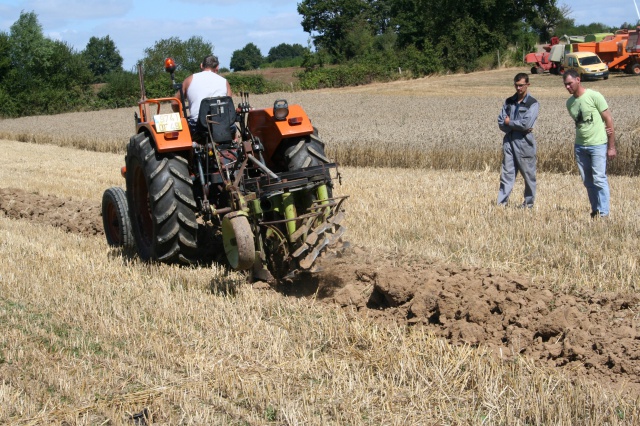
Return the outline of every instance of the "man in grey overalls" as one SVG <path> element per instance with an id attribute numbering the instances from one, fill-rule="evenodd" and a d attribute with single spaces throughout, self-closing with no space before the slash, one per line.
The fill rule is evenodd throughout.
<path id="1" fill-rule="evenodd" d="M 498 118 L 498 126 L 505 134 L 503 140 L 503 157 L 500 180 L 500 186 L 497 201 L 497 205 L 506 205 L 514 185 L 517 171 L 523 176 L 525 184 L 524 201 L 520 207 L 532 208 L 534 204 L 536 191 L 536 142 L 533 132 L 533 128 L 537 119 L 539 110 L 539 104 L 537 100 L 528 94 L 529 79 L 527 73 L 518 73 L 513 80 L 516 91 L 514 95 L 506 99 Z"/>

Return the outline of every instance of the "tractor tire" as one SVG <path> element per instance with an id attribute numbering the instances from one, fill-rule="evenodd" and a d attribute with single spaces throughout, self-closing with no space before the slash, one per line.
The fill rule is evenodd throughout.
<path id="1" fill-rule="evenodd" d="M 635 64 L 631 64 L 629 68 L 630 72 L 630 74 L 638 76 L 640 76 L 640 63 L 633 63 Z"/>
<path id="2" fill-rule="evenodd" d="M 532 75 L 533 74 L 537 74 L 538 72 L 538 68 L 534 66 L 533 66 L 530 71 Z"/>
<path id="3" fill-rule="evenodd" d="M 284 158 L 286 165 L 288 171 L 294 171 L 331 162 L 325 154 L 324 148 L 324 144 L 315 133 L 289 142 L 284 151 Z"/>
<path id="4" fill-rule="evenodd" d="M 197 255 L 197 237 L 198 225 L 196 219 L 196 206 L 187 160 L 178 153 L 159 154 L 152 145 L 149 135 L 141 133 L 132 137 L 128 146 L 126 160 L 126 183 L 130 217 L 138 254 L 143 261 L 158 261 L 165 263 L 191 264 Z"/>
<path id="5" fill-rule="evenodd" d="M 135 242 L 132 231 L 131 221 L 129 215 L 127 197 L 125 191 L 119 187 L 113 187 L 107 189 L 103 194 L 101 207 L 104 231 L 108 244 L 113 247 L 122 247 L 126 253 L 135 253 Z"/>

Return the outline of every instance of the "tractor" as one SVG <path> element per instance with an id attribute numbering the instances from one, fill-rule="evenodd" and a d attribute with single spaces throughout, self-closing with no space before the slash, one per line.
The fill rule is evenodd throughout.
<path id="1" fill-rule="evenodd" d="M 277 98 L 272 107 L 260 109 L 251 108 L 248 92 L 241 92 L 237 107 L 230 96 L 205 98 L 200 105 L 188 105 L 180 83 L 175 82 L 175 62 L 167 57 L 165 66 L 177 96 L 153 99 L 146 98 L 142 68 L 138 69 L 142 95 L 135 115 L 135 133 L 130 139 L 121 173 L 126 182 L 126 191 L 120 187 L 109 188 L 103 193 L 102 206 L 103 225 L 108 244 L 139 256 L 142 260 L 173 264 L 191 264 L 201 262 L 207 250 L 215 250 L 214 256 L 233 270 L 248 271 L 254 279 L 275 282 L 292 277 L 299 272 L 312 270 L 319 256 L 342 242 L 345 214 L 343 205 L 348 196 L 333 196 L 334 182 L 342 183 L 337 165 L 326 156 L 323 142 L 302 107 Z M 199 108 L 197 123 L 188 123 L 188 108 Z"/>

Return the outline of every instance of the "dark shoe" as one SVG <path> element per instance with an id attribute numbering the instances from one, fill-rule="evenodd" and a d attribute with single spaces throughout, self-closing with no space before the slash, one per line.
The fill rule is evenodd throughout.
<path id="1" fill-rule="evenodd" d="M 533 208 L 533 204 L 529 204 L 523 203 L 516 208 L 521 209 L 531 209 Z"/>
<path id="2" fill-rule="evenodd" d="M 596 210 L 591 212 L 591 218 L 594 219 L 603 219 L 608 218 L 609 215 L 608 214 L 604 214 Z"/>

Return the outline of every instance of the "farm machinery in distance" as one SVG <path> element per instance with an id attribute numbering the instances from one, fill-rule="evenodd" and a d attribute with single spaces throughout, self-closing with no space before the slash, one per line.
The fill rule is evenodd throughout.
<path id="1" fill-rule="evenodd" d="M 126 181 L 126 191 L 119 187 L 108 188 L 103 194 L 102 207 L 103 224 L 108 244 L 121 247 L 145 260 L 166 263 L 191 264 L 202 259 L 206 247 L 217 247 L 218 255 L 223 249 L 227 264 L 234 270 L 250 270 L 256 280 L 277 281 L 312 268 L 319 256 L 339 243 L 345 230 L 344 202 L 349 196 L 333 196 L 334 181 L 340 181 L 337 165 L 326 156 L 323 143 L 302 107 L 278 98 L 272 108 L 255 109 L 250 106 L 247 93 L 240 93 L 241 100 L 235 108 L 232 97 L 226 96 L 204 99 L 200 105 L 187 105 L 181 84 L 175 81 L 175 62 L 167 57 L 164 68 L 171 76 L 173 88 L 179 91 L 180 99 L 173 97 L 146 99 L 141 68 L 139 72 L 142 95 L 135 118 L 135 133 L 129 140 L 122 174 Z M 200 108 L 197 123 L 188 123 L 187 108 Z M 174 112 L 170 105 L 179 105 L 179 112 Z"/>

